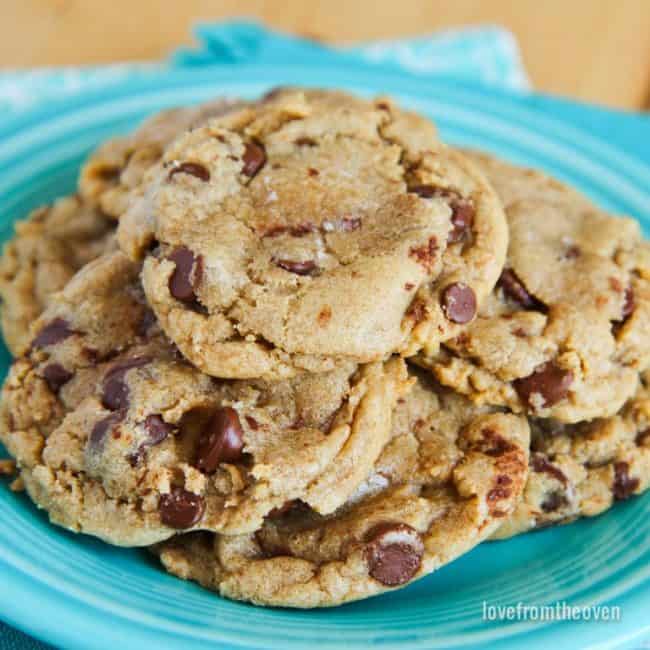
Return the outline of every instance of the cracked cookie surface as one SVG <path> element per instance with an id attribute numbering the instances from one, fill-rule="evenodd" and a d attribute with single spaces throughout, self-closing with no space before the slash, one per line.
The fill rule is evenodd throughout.
<path id="1" fill-rule="evenodd" d="M 650 245 L 643 241 L 638 223 L 629 218 L 616 218 L 602 211 L 577 192 L 542 173 L 517 167 L 484 154 L 467 153 L 485 172 L 504 203 L 510 231 L 510 241 L 506 265 L 495 290 L 487 300 L 475 320 L 460 335 L 444 343 L 439 353 L 421 356 L 418 362 L 432 369 L 437 379 L 481 404 L 499 405 L 530 415 L 573 422 L 614 415 L 636 391 L 639 373 L 650 364 Z"/>
<path id="2" fill-rule="evenodd" d="M 481 413 L 464 398 L 435 387 L 422 377 L 396 409 L 391 440 L 376 462 L 373 473 L 347 504 L 331 516 L 319 516 L 301 503 L 266 520 L 264 526 L 253 535 L 232 536 L 192 534 L 171 540 L 154 549 L 169 573 L 195 581 L 227 597 L 263 605 L 299 607 L 331 606 L 375 595 L 424 576 L 466 552 L 490 535 L 516 507 L 527 477 L 529 430 L 524 417 L 498 413 Z"/>
<path id="3" fill-rule="evenodd" d="M 79 179 L 79 192 L 86 202 L 99 208 L 108 216 L 117 219 L 122 215 L 126 207 L 129 193 L 141 180 L 145 172 L 160 159 L 165 147 L 181 132 L 193 128 L 211 118 L 222 114 L 241 106 L 241 102 L 233 100 L 217 99 L 195 106 L 174 108 L 162 111 L 146 119 L 133 133 L 108 140 L 93 151 L 82 167 Z"/>
<path id="4" fill-rule="evenodd" d="M 556 524 L 568 523 L 578 518 L 601 514 L 617 502 L 642 493 L 650 487 L 650 375 L 645 372 L 640 389 L 615 416 L 569 425 L 540 420 L 531 420 L 532 439 L 529 478 L 521 501 L 513 514 L 494 535 L 496 540 Z"/>
<path id="5" fill-rule="evenodd" d="M 145 178 L 119 225 L 120 246 L 133 258 L 144 256 L 143 282 L 146 295 L 166 333 L 192 363 L 214 377 L 282 379 L 303 372 L 329 371 L 344 363 L 376 361 L 395 351 L 407 354 L 451 336 L 474 317 L 478 305 L 495 284 L 504 258 L 507 234 L 500 204 L 480 173 L 461 156 L 439 144 L 433 125 L 423 118 L 399 110 L 387 100 L 365 101 L 336 92 L 277 90 L 258 103 L 213 120 L 177 139 Z"/>
<path id="6" fill-rule="evenodd" d="M 119 252 L 107 254 L 84 267 L 55 298 L 33 327 L 29 353 L 14 363 L 5 384 L 0 407 L 0 439 L 17 461 L 26 489 L 36 504 L 47 510 L 53 522 L 75 531 L 92 534 L 117 545 L 148 545 L 184 530 L 209 530 L 232 534 L 256 530 L 269 512 L 299 498 L 323 514 L 338 508 L 366 477 L 390 433 L 391 414 L 397 399 L 411 387 L 401 358 L 357 367 L 353 363 L 319 375 L 306 375 L 270 384 L 260 380 L 220 382 L 191 367 L 161 333 L 145 302 L 139 282 L 139 268 Z"/>
<path id="7" fill-rule="evenodd" d="M 3 336 L 6 344 L 14 356 L 22 354 L 29 342 L 29 328 L 32 323 L 48 305 L 54 293 L 62 289 L 75 272 L 88 262 L 114 246 L 114 224 L 102 213 L 75 195 L 57 200 L 49 206 L 36 209 L 24 220 L 15 223 L 15 236 L 5 244 L 0 263 L 0 297 L 2 301 L 1 322 Z"/>

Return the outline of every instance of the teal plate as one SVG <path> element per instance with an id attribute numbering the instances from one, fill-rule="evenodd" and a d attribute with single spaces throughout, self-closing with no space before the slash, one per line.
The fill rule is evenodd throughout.
<path id="1" fill-rule="evenodd" d="M 53 527 L 24 495 L 13 494 L 4 481 L 0 486 L 0 618 L 56 646 L 75 648 L 275 648 L 285 650 L 310 648 L 420 648 L 465 647 L 533 648 L 620 647 L 650 637 L 650 494 L 621 504 L 601 517 L 503 542 L 485 544 L 436 573 L 403 590 L 331 610 L 301 611 L 263 609 L 224 600 L 196 586 L 167 576 L 144 551 L 119 549 Z M 345 87 L 362 94 L 386 92 L 435 119 L 444 138 L 453 143 L 481 147 L 515 160 L 544 168 L 580 187 L 605 208 L 634 215 L 650 227 L 650 170 L 643 161 L 607 142 L 560 118 L 537 98 L 512 97 L 474 87 L 380 74 L 361 68 L 239 66 L 168 73 L 48 107 L 0 125 L 0 236 L 9 236 L 12 222 L 34 206 L 72 191 L 80 162 L 92 147 L 107 137 L 130 129 L 147 114 L 167 106 L 201 101 L 218 94 L 252 97 L 278 83 Z M 620 606 L 620 622 L 483 621 L 483 605 L 516 605 L 520 602 L 529 606 L 564 602 L 572 606 L 607 604 Z M 3 350 L 0 361 L 5 372 L 10 358 Z M 636 139 L 650 142 L 650 130 Z M 578 111 L 578 122 L 592 110 Z M 622 128 L 626 116 L 613 123 Z"/>

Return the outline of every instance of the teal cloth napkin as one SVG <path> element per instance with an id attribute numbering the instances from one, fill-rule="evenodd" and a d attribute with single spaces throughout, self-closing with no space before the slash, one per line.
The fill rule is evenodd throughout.
<path id="1" fill-rule="evenodd" d="M 0 72 L 0 114 L 10 117 L 44 103 L 101 88 L 126 80 L 146 76 L 171 66 L 197 66 L 209 64 L 270 63 L 288 63 L 295 61 L 316 66 L 360 62 L 387 70 L 405 72 L 423 77 L 444 77 L 493 85 L 507 90 L 520 91 L 528 89 L 529 84 L 515 39 L 508 31 L 493 26 L 451 30 L 417 38 L 371 42 L 349 47 L 333 48 L 314 41 L 269 30 L 257 23 L 246 21 L 231 21 L 223 23 L 201 25 L 195 30 L 199 44 L 196 49 L 183 49 L 174 53 L 168 62 L 46 68 Z M 45 650 L 48 646 L 0 622 L 0 650 Z"/>

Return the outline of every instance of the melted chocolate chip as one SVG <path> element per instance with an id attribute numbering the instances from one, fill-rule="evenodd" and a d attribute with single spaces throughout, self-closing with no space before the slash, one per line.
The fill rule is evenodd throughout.
<path id="1" fill-rule="evenodd" d="M 124 419 L 125 414 L 122 410 L 112 413 L 100 420 L 95 424 L 90 434 L 88 444 L 90 449 L 96 452 L 100 450 L 104 443 L 106 436 L 113 431 L 116 426 Z"/>
<path id="2" fill-rule="evenodd" d="M 512 269 L 505 269 L 502 273 L 497 284 L 502 290 L 505 295 L 525 309 L 539 311 L 545 313 L 548 311 L 547 307 L 540 301 L 528 292 L 523 284 Z"/>
<path id="3" fill-rule="evenodd" d="M 612 488 L 613 493 L 616 500 L 624 500 L 630 497 L 638 488 L 640 484 L 640 479 L 629 477 L 629 464 L 623 461 L 614 462 L 614 470 L 615 474 L 614 481 Z"/>
<path id="4" fill-rule="evenodd" d="M 562 508 L 567 506 L 569 503 L 566 497 L 566 495 L 559 491 L 552 491 L 547 497 L 541 504 L 541 509 L 547 513 L 554 512 Z"/>
<path id="5" fill-rule="evenodd" d="M 487 493 L 486 497 L 487 501 L 491 504 L 497 501 L 508 498 L 512 492 L 510 488 L 498 485 L 498 486 L 493 488 Z"/>
<path id="6" fill-rule="evenodd" d="M 280 260 L 275 260 L 276 265 L 286 271 L 303 276 L 311 275 L 316 269 L 316 264 L 313 260 L 302 261 Z"/>
<path id="7" fill-rule="evenodd" d="M 548 407 L 552 406 L 566 397 L 573 380 L 573 373 L 569 370 L 564 369 L 551 362 L 547 362 L 536 369 L 532 374 L 527 377 L 515 380 L 513 385 L 521 400 L 531 407 L 536 405 L 532 397 L 538 393 L 542 398 L 542 406 Z"/>
<path id="8" fill-rule="evenodd" d="M 159 505 L 159 510 L 162 523 L 165 525 L 175 529 L 185 529 L 190 528 L 199 522 L 203 515 L 205 508 L 205 504 L 203 499 L 200 495 L 187 491 L 182 488 L 176 487 L 168 494 L 161 495 Z"/>
<path id="9" fill-rule="evenodd" d="M 414 193 L 420 197 L 425 199 L 429 199 L 435 197 L 439 188 L 433 185 L 429 184 L 419 184 L 408 187 L 408 192 Z"/>
<path id="10" fill-rule="evenodd" d="M 482 439 L 478 447 L 477 447 L 480 452 L 491 457 L 497 458 L 516 449 L 516 446 L 507 440 L 491 428 L 486 428 L 481 431 Z"/>
<path id="11" fill-rule="evenodd" d="M 243 164 L 242 173 L 249 177 L 254 177 L 263 166 L 267 160 L 265 151 L 263 147 L 256 143 L 251 142 L 246 145 L 243 157 Z"/>
<path id="12" fill-rule="evenodd" d="M 192 303 L 196 302 L 196 298 L 195 290 L 202 278 L 203 268 L 202 256 L 195 257 L 194 253 L 186 247 L 178 247 L 167 258 L 174 263 L 176 267 L 169 280 L 169 289 L 172 296 L 181 302 Z"/>
<path id="13" fill-rule="evenodd" d="M 477 307 L 476 297 L 472 288 L 463 283 L 453 283 L 445 288 L 441 296 L 441 304 L 444 312 L 447 319 L 455 323 L 463 324 L 467 323 L 473 319 L 476 313 Z"/>
<path id="14" fill-rule="evenodd" d="M 436 236 L 431 236 L 426 245 L 420 246 L 414 246 L 409 249 L 409 257 L 411 257 L 429 273 L 430 273 L 437 258 L 438 244 Z"/>
<path id="15" fill-rule="evenodd" d="M 419 569 L 424 551 L 424 545 L 418 532 L 409 525 L 400 523 L 388 523 L 375 526 L 366 537 L 366 557 L 369 575 L 385 586 L 394 586 L 403 585 L 414 577 Z"/>
<path id="16" fill-rule="evenodd" d="M 51 391 L 55 393 L 58 393 L 61 387 L 65 384 L 73 377 L 73 373 L 67 370 L 60 363 L 52 363 L 43 368 L 43 377 L 47 383 Z"/>
<path id="17" fill-rule="evenodd" d="M 117 363 L 109 369 L 104 378 L 102 390 L 102 403 L 105 408 L 114 411 L 128 408 L 129 404 L 129 389 L 125 382 L 125 376 L 128 371 L 134 368 L 142 367 L 151 361 L 151 357 L 147 356 L 141 356 L 123 360 Z"/>
<path id="18" fill-rule="evenodd" d="M 203 471 L 209 473 L 214 472 L 221 462 L 236 462 L 241 459 L 244 445 L 243 438 L 243 433 L 237 412 L 232 407 L 225 407 L 216 411 L 204 427 L 199 440 L 196 465 Z"/>
<path id="19" fill-rule="evenodd" d="M 559 468 L 554 465 L 541 453 L 534 453 L 531 457 L 531 465 L 534 471 L 538 473 L 545 473 L 551 476 L 564 485 L 568 485 L 568 479 L 564 473 Z"/>
<path id="20" fill-rule="evenodd" d="M 187 174 L 195 177 L 207 183 L 210 179 L 210 172 L 205 166 L 199 163 L 191 162 L 185 162 L 172 168 L 169 173 L 168 180 L 172 179 L 175 174 L 182 173 Z"/>
<path id="21" fill-rule="evenodd" d="M 32 348 L 36 349 L 46 347 L 60 342 L 73 335 L 75 331 L 71 329 L 69 324 L 64 318 L 55 318 L 41 330 L 34 339 L 32 343 Z"/>

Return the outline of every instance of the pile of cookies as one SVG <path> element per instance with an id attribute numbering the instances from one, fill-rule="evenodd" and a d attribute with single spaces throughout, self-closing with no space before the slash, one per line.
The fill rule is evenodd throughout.
<path id="1" fill-rule="evenodd" d="M 56 524 L 118 545 L 150 547 L 168 571 L 230 597 L 259 604 L 309 607 L 337 605 L 397 588 L 438 569 L 483 541 L 599 513 L 650 485 L 650 249 L 634 220 L 605 214 L 579 193 L 541 173 L 442 144 L 432 123 L 384 98 L 368 101 L 336 91 L 277 89 L 255 102 L 224 101 L 163 112 L 129 136 L 104 143 L 83 166 L 77 194 L 38 210 L 19 224 L 0 261 L 3 333 L 15 360 L 4 385 L 0 410 L 0 439 L 14 459 L 1 465 Z"/>

